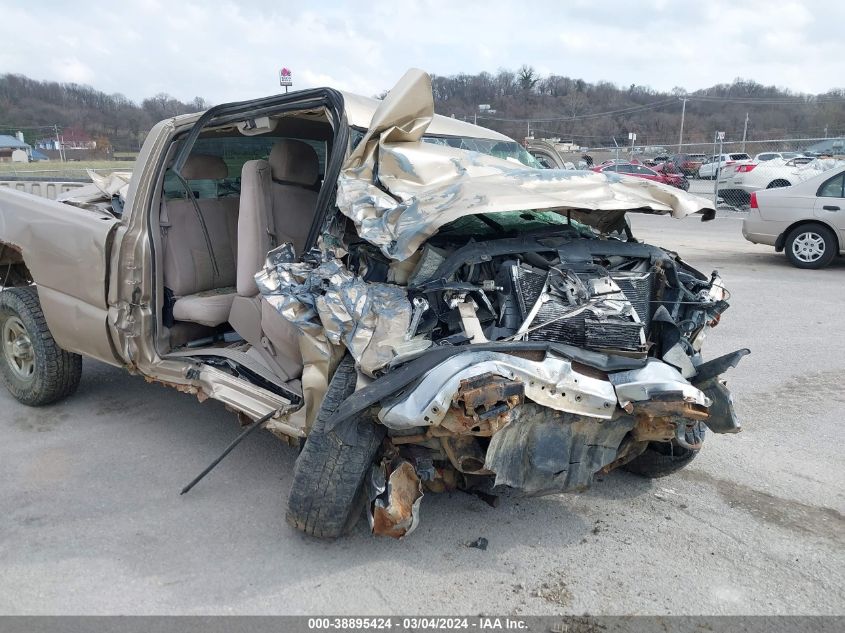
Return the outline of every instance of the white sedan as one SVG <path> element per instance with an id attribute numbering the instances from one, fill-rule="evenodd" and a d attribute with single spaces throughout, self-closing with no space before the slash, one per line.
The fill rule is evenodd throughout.
<path id="1" fill-rule="evenodd" d="M 754 243 L 772 245 L 778 253 L 785 250 L 788 261 L 797 267 L 811 269 L 821 268 L 828 265 L 837 254 L 845 254 L 845 165 L 836 169 L 821 173 L 793 186 L 753 192 L 750 196 L 750 215 L 743 221 L 742 236 Z"/>
<path id="2" fill-rule="evenodd" d="M 787 160 L 802 156 L 802 154 L 798 152 L 764 152 L 762 153 L 758 153 L 754 158 L 754 162 L 765 162 L 770 160 L 779 159 Z"/>
<path id="3" fill-rule="evenodd" d="M 727 166 L 719 175 L 718 186 L 718 193 L 727 203 L 737 206 L 748 204 L 751 192 L 795 185 L 826 171 L 845 165 L 842 161 L 834 159 L 816 159 L 809 157 L 797 157 L 788 160 L 774 159 L 758 163 L 750 161 Z"/>
<path id="4" fill-rule="evenodd" d="M 704 162 L 700 167 L 698 171 L 699 178 L 704 179 L 713 179 L 728 166 L 740 162 L 750 160 L 750 156 L 746 153 L 731 153 L 729 154 L 713 155 Z"/>

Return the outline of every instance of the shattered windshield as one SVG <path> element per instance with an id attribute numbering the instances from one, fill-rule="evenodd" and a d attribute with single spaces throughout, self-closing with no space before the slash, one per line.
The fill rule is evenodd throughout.
<path id="1" fill-rule="evenodd" d="M 458 149 L 477 152 L 518 163 L 525 166 L 540 169 L 545 169 L 541 163 L 522 146 L 514 141 L 504 141 L 500 140 L 469 137 L 445 136 L 426 135 L 422 137 L 422 142 L 447 146 Z M 355 149 L 367 131 L 356 128 L 351 128 L 350 133 L 351 150 Z"/>

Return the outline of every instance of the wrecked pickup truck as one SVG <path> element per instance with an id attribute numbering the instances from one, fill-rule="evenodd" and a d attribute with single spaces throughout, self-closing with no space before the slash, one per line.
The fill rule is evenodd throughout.
<path id="1" fill-rule="evenodd" d="M 729 434 L 740 429 L 721 375 L 748 351 L 704 361 L 701 344 L 728 306 L 729 295 L 718 275 L 698 272 L 673 253 L 635 240 L 626 221 L 626 212 L 714 216 L 706 201 L 658 183 L 606 173 L 536 169 L 521 147 L 503 135 L 434 114 L 430 78 L 412 69 L 381 102 L 322 88 L 214 107 L 204 113 L 165 120 L 151 130 L 131 178 L 115 174 L 56 201 L 0 191 L 0 371 L 9 391 L 24 404 L 44 405 L 72 394 L 79 381 L 83 354 L 199 397 L 217 399 L 236 412 L 247 429 L 264 428 L 300 448 L 287 508 L 287 523 L 313 536 L 337 537 L 366 511 L 373 533 L 402 537 L 417 526 L 422 493 L 459 488 L 490 496 L 508 488 L 531 495 L 582 490 L 595 474 L 620 467 L 651 477 L 681 469 L 700 451 L 706 430 Z"/>

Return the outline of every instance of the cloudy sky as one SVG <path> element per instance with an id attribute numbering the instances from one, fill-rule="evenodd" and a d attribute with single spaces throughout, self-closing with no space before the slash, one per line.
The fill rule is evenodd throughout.
<path id="1" fill-rule="evenodd" d="M 692 90 L 742 77 L 799 91 L 816 93 L 845 86 L 845 1 L 742 0 L 685 2 L 666 0 L 467 1 L 411 0 L 349 2 L 333 1 L 289 2 L 285 0 L 143 0 L 97 1 L 0 0 L 4 36 L 0 52 L 0 72 L 20 73 L 38 79 L 85 83 L 110 93 L 120 92 L 136 100 L 164 91 L 184 100 L 200 96 L 217 103 L 278 93 L 278 71 L 283 65 L 293 69 L 295 88 L 328 85 L 372 96 L 388 88 L 412 65 L 440 75 L 533 65 L 541 74 L 555 73 L 589 81 L 608 80 L 625 86 L 633 83 L 668 90 L 677 85 Z"/>

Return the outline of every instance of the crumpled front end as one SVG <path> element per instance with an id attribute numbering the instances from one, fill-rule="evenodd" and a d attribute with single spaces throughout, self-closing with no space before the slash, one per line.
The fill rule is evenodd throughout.
<path id="1" fill-rule="evenodd" d="M 283 311 L 295 304 L 302 330 L 352 354 L 361 373 L 360 387 L 330 420 L 329 426 L 343 442 L 354 446 L 360 419 L 368 418 L 388 429 L 383 451 L 368 480 L 369 514 L 374 533 L 404 536 L 416 527 L 422 492 L 461 488 L 487 496 L 506 487 L 529 495 L 584 490 L 597 473 L 609 471 L 639 456 L 651 442 L 668 442 L 694 450 L 700 446 L 702 424 L 718 434 L 741 430 L 721 374 L 737 364 L 747 349 L 706 362 L 701 353 L 702 342 L 720 320 L 730 297 L 717 273 L 705 276 L 668 251 L 636 242 L 590 237 L 574 224 L 564 224 L 537 236 L 481 239 L 442 234 L 425 244 L 411 263 L 398 265 L 381 258 L 373 246 L 363 242 L 350 245 L 343 257 L 319 264 L 277 263 L 267 278 L 292 278 L 267 298 Z"/>
<path id="2" fill-rule="evenodd" d="M 490 500 L 497 489 L 512 488 L 531 495 L 580 490 L 589 485 L 594 475 L 632 461 L 655 441 L 694 449 L 700 445 L 702 424 L 721 434 L 741 429 L 720 375 L 747 353 L 746 349 L 706 363 L 701 353 L 702 343 L 728 306 L 729 295 L 716 271 L 705 276 L 671 252 L 635 241 L 625 221 L 626 210 L 683 216 L 711 212 L 705 201 L 673 188 L 644 181 L 587 173 L 526 169 L 498 159 L 423 143 L 421 138 L 433 113 L 427 75 L 412 72 L 393 90 L 373 117 L 370 130 L 350 157 L 338 180 L 338 213 L 327 221 L 317 249 L 298 258 L 287 244 L 270 253 L 265 270 L 255 276 L 263 296 L 300 331 L 304 362 L 303 387 L 310 425 L 339 355 L 350 353 L 358 370 L 357 390 L 342 403 L 323 429 L 344 446 L 358 446 L 361 424 L 382 424 L 387 434 L 364 484 L 373 532 L 402 538 L 416 528 L 423 491 L 470 490 Z"/>

